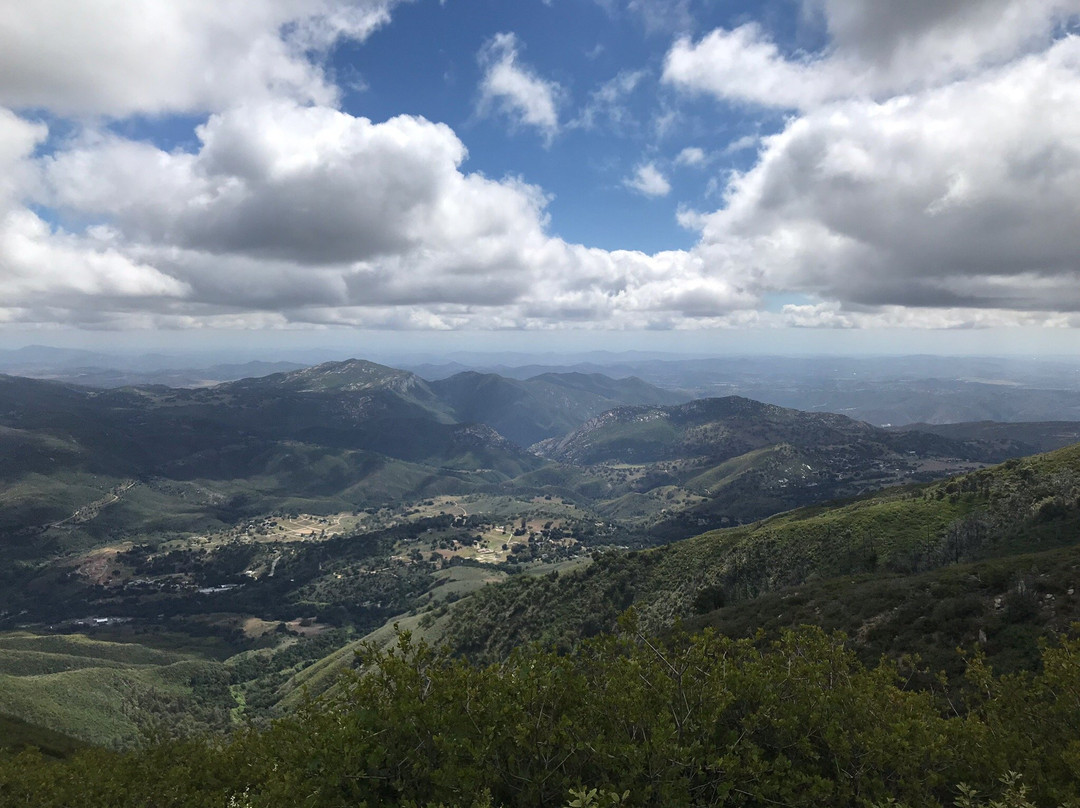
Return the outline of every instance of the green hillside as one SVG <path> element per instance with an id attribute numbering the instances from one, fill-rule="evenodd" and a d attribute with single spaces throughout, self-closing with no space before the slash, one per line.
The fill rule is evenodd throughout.
<path id="1" fill-rule="evenodd" d="M 0 715 L 0 755 L 4 752 L 16 752 L 33 748 L 50 757 L 64 757 L 85 746 L 85 744 L 63 734 L 34 725 L 13 717 Z"/>
<path id="2" fill-rule="evenodd" d="M 6 460 L 0 472 L 0 530 L 9 534 L 4 543 L 80 548 L 117 534 L 204 530 L 271 511 L 283 505 L 325 512 L 381 504 L 389 500 L 475 491 L 499 485 L 540 468 L 545 462 L 520 448 L 541 437 L 564 433 L 605 409 L 627 402 L 678 400 L 637 380 L 615 380 L 578 374 L 558 374 L 523 382 L 468 373 L 431 385 L 413 374 L 358 359 L 192 390 L 154 387 L 100 390 L 0 375 L 0 451 Z M 53 525 L 63 526 L 61 534 L 39 537 Z"/>
<path id="3" fill-rule="evenodd" d="M 706 633 L 660 640 L 646 635 L 627 619 L 618 634 L 584 642 L 568 654 L 523 648 L 495 666 L 471 665 L 404 634 L 389 649 L 366 648 L 360 658 L 363 671 L 347 674 L 332 693 L 267 726 L 222 738 L 175 740 L 125 754 L 88 749 L 56 763 L 32 753 L 0 758 L 0 805 L 24 808 L 99 805 L 117 808 L 231 806 L 432 806 L 468 808 L 650 806 L 755 808 L 759 806 L 899 806 L 980 808 L 1073 805 L 1080 799 L 1077 733 L 1079 641 L 1062 636 L 1042 650 L 1038 674 L 994 676 L 977 656 L 967 662 L 968 686 L 955 701 L 934 690 L 912 688 L 909 670 L 887 663 L 868 668 L 846 647 L 844 637 L 812 629 L 786 632 L 769 644 Z"/>
<path id="4" fill-rule="evenodd" d="M 742 603 L 780 589 L 838 576 L 909 575 L 973 560 L 1039 551 L 1073 544 L 1080 529 L 1080 445 L 1017 461 L 929 485 L 890 489 L 841 506 L 804 508 L 743 527 L 714 531 L 649 552 L 596 554 L 594 563 L 583 571 L 540 579 L 519 577 L 501 586 L 487 588 L 456 608 L 449 636 L 457 649 L 489 658 L 500 658 L 516 645 L 532 640 L 570 645 L 576 638 L 611 629 L 618 613 L 632 605 L 648 630 L 659 631 L 673 621 L 721 606 Z"/>
<path id="5" fill-rule="evenodd" d="M 733 637 L 778 636 L 782 630 L 807 624 L 847 633 L 861 659 L 868 664 L 915 654 L 933 672 L 943 671 L 955 683 L 965 668 L 955 648 L 980 648 L 995 670 L 1006 673 L 1037 668 L 1041 645 L 1047 637 L 1066 632 L 1080 620 L 1080 546 L 1075 546 L 952 565 L 912 575 L 890 574 L 861 574 L 809 582 L 764 593 L 752 599 L 716 609 L 708 593 L 693 605 L 698 613 L 685 618 L 682 626 L 693 633 L 708 627 Z"/>
<path id="6" fill-rule="evenodd" d="M 1026 445 L 997 436 L 992 440 L 955 438 L 914 431 L 890 431 L 834 414 L 801 412 L 735 397 L 698 400 L 677 406 L 619 407 L 593 419 L 562 438 L 546 440 L 535 447 L 544 457 L 585 470 L 602 484 L 593 494 L 600 514 L 632 523 L 656 544 L 695 535 L 707 529 L 742 524 L 811 503 L 854 496 L 875 489 L 906 482 L 923 482 L 1023 454 Z"/>
<path id="7" fill-rule="evenodd" d="M 222 665 L 189 654 L 159 651 L 142 645 L 101 641 L 78 635 L 38 635 L 27 632 L 0 633 L 0 714 L 25 726 L 18 734 L 22 744 L 33 743 L 35 730 L 47 738 L 56 735 L 48 744 L 62 751 L 71 747 L 60 741 L 61 737 L 109 747 L 130 746 L 144 741 L 156 732 L 184 733 L 220 730 L 229 725 L 229 714 L 223 693 L 207 686 Z"/>
<path id="8" fill-rule="evenodd" d="M 498 485 L 543 464 L 485 425 L 455 423 L 417 377 L 366 363 L 339 363 L 333 366 L 199 390 L 141 389 L 102 391 L 0 376 L 0 447 L 5 457 L 0 494 L 0 527 L 5 545 L 31 558 L 86 547 L 120 535 L 151 535 L 165 532 L 214 530 L 285 506 L 322 513 L 380 505 L 390 499 L 467 492 Z"/>

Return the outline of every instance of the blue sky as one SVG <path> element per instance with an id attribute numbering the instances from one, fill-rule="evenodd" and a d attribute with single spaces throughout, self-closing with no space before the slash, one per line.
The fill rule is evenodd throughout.
<path id="1" fill-rule="evenodd" d="M 73 0 L 42 0 L 7 6 L 0 15 L 0 337 L 11 346 L 31 342 L 151 345 L 345 343 L 372 334 L 383 344 L 474 347 L 503 344 L 720 350 L 941 351 L 1074 351 L 1080 318 L 1080 0 L 775 0 L 759 3 L 661 0 L 125 0 L 101 6 Z"/>
<path id="2" fill-rule="evenodd" d="M 405 112 L 450 124 L 470 150 L 466 168 L 495 177 L 517 174 L 550 194 L 551 230 L 569 240 L 607 249 L 637 249 L 649 252 L 693 246 L 695 234 L 677 224 L 678 206 L 716 206 L 709 182 L 731 168 L 745 169 L 753 162 L 753 147 L 726 154 L 717 153 L 736 141 L 782 125 L 782 115 L 769 120 L 715 101 L 682 102 L 660 84 L 664 58 L 674 36 L 732 23 L 749 15 L 745 4 L 700 3 L 693 18 L 670 12 L 663 21 L 643 18 L 641 13 L 584 0 L 534 2 L 430 2 L 405 5 L 395 12 L 395 21 L 363 43 L 345 42 L 335 49 L 328 63 L 342 86 L 360 85 L 345 94 L 343 108 L 379 121 Z M 559 86 L 559 133 L 548 138 L 543 130 L 523 124 L 508 130 L 506 115 L 479 109 L 484 68 L 477 56 L 496 35 L 514 33 L 523 70 Z M 635 192 L 623 183 L 640 163 L 661 163 L 673 191 L 659 199 Z M 710 154 L 709 172 L 673 166 L 680 150 L 697 147 Z M 596 95 L 633 82 L 605 107 Z M 751 4 L 759 11 L 768 4 Z"/>

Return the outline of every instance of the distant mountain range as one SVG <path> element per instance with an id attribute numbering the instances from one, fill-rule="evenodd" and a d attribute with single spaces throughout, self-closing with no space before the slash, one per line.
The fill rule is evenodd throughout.
<path id="1" fill-rule="evenodd" d="M 355 359 L 194 389 L 149 386 L 103 390 L 17 377 L 0 377 L 0 449 L 6 459 L 0 477 L 12 485 L 0 498 L 0 527 L 49 524 L 131 480 L 169 480 L 189 486 L 153 506 L 149 490 L 134 491 L 114 513 L 130 506 L 142 514 L 127 525 L 184 523 L 149 519 L 152 511 L 183 511 L 225 523 L 296 497 L 322 509 L 364 507 L 387 499 L 497 488 L 555 491 L 663 540 L 893 483 L 927 479 L 1070 442 L 1077 432 L 1056 424 L 1024 426 L 1020 440 L 1007 428 L 940 433 L 882 430 L 837 414 L 800 412 L 733 396 L 680 403 L 682 396 L 633 378 L 614 379 L 598 374 L 546 373 L 524 380 L 467 371 L 432 383 L 404 370 Z"/>
<path id="2" fill-rule="evenodd" d="M 529 378 L 549 371 L 599 373 L 618 377 L 632 375 L 663 389 L 681 391 L 694 398 L 736 395 L 785 407 L 814 412 L 835 412 L 878 425 L 936 424 L 988 420 L 1009 422 L 1080 420 L 1080 364 L 1074 358 L 1027 358 L 908 356 L 857 357 L 818 356 L 802 357 L 754 356 L 680 358 L 676 357 L 609 355 L 561 364 L 521 361 L 516 364 L 483 363 L 480 357 L 461 357 L 457 363 L 415 365 L 408 368 L 431 380 L 465 370 L 465 360 L 474 362 L 473 368 L 516 378 Z"/>
<path id="3" fill-rule="evenodd" d="M 17 377 L 0 377 L 0 450 L 5 458 L 0 477 L 13 486 L 0 496 L 0 528 L 40 524 L 67 516 L 82 501 L 95 500 L 126 480 L 174 479 L 207 491 L 206 481 L 215 481 L 212 493 L 183 492 L 183 511 L 206 512 L 223 521 L 274 507 L 273 502 L 298 497 L 332 498 L 334 508 L 354 508 L 397 496 L 476 489 L 500 484 L 545 464 L 522 445 L 560 433 L 617 404 L 679 399 L 639 381 L 552 374 L 536 380 L 518 381 L 470 373 L 432 385 L 413 374 L 359 359 L 196 389 L 177 389 L 158 386 L 101 390 Z"/>
<path id="4" fill-rule="evenodd" d="M 692 356 L 654 352 L 592 352 L 578 353 L 449 353 L 437 362 L 428 357 L 394 360 L 389 364 L 415 374 L 432 384 L 466 372 L 498 376 L 507 381 L 530 381 L 547 374 L 598 376 L 622 380 L 633 376 L 676 397 L 666 401 L 639 401 L 635 403 L 675 403 L 693 398 L 739 396 L 804 411 L 835 412 L 881 426 L 919 423 L 1080 421 L 1080 363 L 1073 357 L 806 356 Z M 303 369 L 332 357 L 337 351 L 291 350 L 264 357 L 222 351 L 174 355 L 159 354 L 123 355 L 31 345 L 17 350 L 0 350 L 0 373 L 108 388 L 131 386 L 207 387 L 224 382 Z M 525 433 L 508 437 L 525 443 L 534 435 Z"/>
<path id="5" fill-rule="evenodd" d="M 612 490 L 597 507 L 615 517 L 638 519 L 656 538 L 686 536 L 704 529 L 732 525 L 814 502 L 856 494 L 891 484 L 922 481 L 1074 442 L 1076 429 L 1063 429 L 1061 424 L 1024 425 L 1016 431 L 1029 440 L 1011 439 L 1009 427 L 972 429 L 969 436 L 958 424 L 940 434 L 911 430 L 887 430 L 837 414 L 804 412 L 737 397 L 701 399 L 675 406 L 622 406 L 595 417 L 564 437 L 544 440 L 532 448 L 543 457 L 603 474 Z"/>
<path id="6" fill-rule="evenodd" d="M 976 440 L 966 441 L 907 431 L 888 431 L 844 416 L 828 413 L 808 413 L 733 396 L 698 400 L 676 406 L 658 407 L 617 407 L 592 420 L 561 439 L 550 439 L 537 446 L 539 452 L 553 459 L 580 464 L 607 462 L 651 463 L 700 457 L 719 463 L 755 450 L 784 443 L 825 451 L 836 457 L 853 445 L 875 441 L 883 450 L 897 455 L 912 454 L 991 461 L 1001 456 L 1013 456 L 1030 448 L 1016 442 L 1001 447 L 1000 453 Z"/>

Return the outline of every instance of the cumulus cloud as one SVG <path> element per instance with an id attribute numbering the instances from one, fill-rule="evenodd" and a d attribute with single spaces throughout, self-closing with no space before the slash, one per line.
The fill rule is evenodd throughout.
<path id="1" fill-rule="evenodd" d="M 8 206 L 18 202 L 22 194 L 33 184 L 35 176 L 35 168 L 30 158 L 34 149 L 48 136 L 48 128 L 44 124 L 23 119 L 12 112 L 0 107 L 0 211 L 4 211 Z"/>
<path id="2" fill-rule="evenodd" d="M 686 147 L 679 152 L 675 159 L 676 164 L 686 166 L 701 166 L 707 162 L 707 156 L 704 150 L 699 147 Z"/>
<path id="3" fill-rule="evenodd" d="M 147 299 L 168 300 L 184 297 L 190 291 L 186 285 L 151 266 L 132 259 L 90 234 L 83 237 L 56 231 L 40 217 L 21 204 L 21 197 L 26 188 L 36 186 L 36 172 L 30 158 L 32 151 L 48 133 L 44 125 L 20 119 L 8 110 L 0 110 L 0 301 L 0 321 L 18 320 L 19 312 L 45 307 L 85 307 L 87 299 L 103 303 L 106 307 L 130 308 Z"/>
<path id="4" fill-rule="evenodd" d="M 170 152 L 112 135 L 87 136 L 80 144 L 42 161 L 51 205 L 79 216 L 106 215 L 125 243 L 137 245 L 141 258 L 163 264 L 210 299 L 233 299 L 265 306 L 296 299 L 294 286 L 307 285 L 300 298 L 311 303 L 389 302 L 403 304 L 435 299 L 496 302 L 518 292 L 527 278 L 515 275 L 520 253 L 541 236 L 543 194 L 518 181 L 496 182 L 457 170 L 467 152 L 449 127 L 406 115 L 378 124 L 334 109 L 277 102 L 259 107 L 246 107 L 214 115 L 197 130 L 202 145 L 198 153 Z M 214 269 L 227 256 L 229 273 Z"/>
<path id="5" fill-rule="evenodd" d="M 706 92 L 724 100 L 796 110 L 773 135 L 685 148 L 672 160 L 640 163 L 624 185 L 654 198 L 673 190 L 660 166 L 701 166 L 713 156 L 757 146 L 756 163 L 743 173 L 727 174 L 722 208 L 709 214 L 680 208 L 679 221 L 702 234 L 695 248 L 648 254 L 568 243 L 550 232 L 544 190 L 515 177 L 492 178 L 468 169 L 466 146 L 449 126 L 407 114 L 376 122 L 337 108 L 338 90 L 320 67 L 320 53 L 342 37 L 360 40 L 385 21 L 396 0 L 256 0 L 216 3 L 116 2 L 89 16 L 82 3 L 22 3 L 0 22 L 0 105 L 87 118 L 50 139 L 47 125 L 0 106 L 0 322 L 68 322 L 94 328 L 145 327 L 599 328 L 796 327 L 863 328 L 875 326 L 953 328 L 1011 324 L 1073 326 L 1080 321 L 1080 112 L 1080 39 L 1061 32 L 1080 0 L 959 0 L 955 3 L 803 0 L 807 19 L 818 17 L 829 43 L 819 54 L 789 53 L 755 23 L 676 41 L 667 54 L 663 80 L 680 91 Z M 549 144 L 566 123 L 560 120 L 561 87 L 522 63 L 514 34 L 499 34 L 481 50 L 480 109 L 537 130 Z M 98 117 L 197 112 L 194 145 L 174 151 L 118 134 Z M 590 97 L 591 123 L 624 121 L 626 101 L 648 74 L 632 71 L 619 74 Z M 763 295 L 796 292 L 808 302 L 763 312 Z M 633 2 L 634 13 L 685 8 L 685 3 Z"/>
<path id="6" fill-rule="evenodd" d="M 732 30 L 716 29 L 696 43 L 687 38 L 679 39 L 666 56 L 662 80 L 683 90 L 708 93 L 723 99 L 750 102 L 765 106 L 800 108 L 817 104 L 833 95 L 847 93 L 857 82 L 827 60 L 788 60 L 758 23 L 748 23 Z"/>
<path id="7" fill-rule="evenodd" d="M 195 154 L 163 152 L 153 146 L 108 135 L 86 138 L 84 142 L 44 161 L 53 205 L 85 214 L 106 212 L 130 239 L 214 252 L 229 252 L 315 264 L 365 259 L 414 246 L 429 235 L 447 184 L 459 179 L 456 168 L 465 155 L 464 146 L 448 127 L 406 115 L 378 124 L 326 107 L 300 107 L 285 101 L 217 113 L 196 130 L 203 147 Z"/>
<path id="8" fill-rule="evenodd" d="M 256 27 L 255 40 L 289 17 L 272 51 L 283 58 L 249 65 L 251 74 L 216 76 L 231 59 L 264 47 L 238 42 L 212 56 L 178 46 L 130 82 L 107 82 L 107 64 L 92 65 L 94 92 L 84 98 L 77 61 L 60 70 L 34 73 L 31 55 L 3 55 L 29 63 L 27 74 L 3 88 L 8 103 L 40 103 L 50 109 L 98 114 L 210 108 L 192 150 L 167 150 L 89 121 L 39 155 L 49 128 L 0 107 L 0 322 L 61 322 L 89 328 L 280 328 L 298 325 L 417 328 L 593 326 L 658 327 L 690 319 L 715 320 L 754 303 L 754 292 L 710 275 L 700 260 L 682 251 L 652 256 L 573 245 L 547 233 L 546 194 L 518 178 L 493 179 L 463 170 L 466 148 L 451 128 L 416 116 L 399 116 L 378 123 L 337 109 L 318 69 L 291 49 L 326 46 L 337 36 L 363 37 L 390 4 L 349 5 L 358 16 L 306 16 L 283 2 L 236 6 L 235 13 L 266 12 L 269 27 Z M 492 101 L 509 104 L 522 120 L 551 133 L 557 128 L 556 86 L 537 79 L 517 63 L 516 40 L 502 36 L 491 43 L 488 80 Z M 177 43 L 212 12 L 172 4 Z M 176 61 L 204 62 L 207 80 L 180 75 L 174 92 L 167 83 Z M 269 64 L 299 66 L 302 80 L 275 86 Z M 114 67 L 142 53 L 134 46 L 115 56 Z M 638 78 L 623 78 L 621 85 L 629 92 Z M 136 13 L 130 25 L 150 24 Z M 166 9 L 150 3 L 146 15 Z"/>
<path id="9" fill-rule="evenodd" d="M 852 305 L 1075 311 L 1080 304 L 1080 235 L 1075 226 L 1075 213 L 1080 207 L 1080 41 L 1070 36 L 1044 51 L 960 82 L 874 104 L 857 100 L 831 105 L 790 121 L 781 133 L 764 139 L 759 163 L 729 184 L 725 208 L 703 219 L 702 252 L 720 251 L 756 274 L 759 283 L 772 289 L 799 290 Z"/>
<path id="10" fill-rule="evenodd" d="M 668 52 L 662 80 L 682 91 L 707 93 L 725 101 L 800 111 L 777 134 L 746 142 L 760 148 L 755 166 L 729 177 L 722 208 L 712 214 L 684 213 L 680 220 L 701 230 L 702 240 L 693 251 L 721 273 L 761 292 L 799 292 L 822 302 L 788 307 L 762 318 L 782 325 L 812 327 L 977 327 L 1007 324 L 1064 325 L 1063 316 L 1080 308 L 1080 238 L 1070 222 L 1080 208 L 1080 114 L 1080 38 L 1061 33 L 1080 11 L 1079 0 L 963 0 L 955 3 L 804 0 L 804 12 L 821 20 L 829 42 L 820 53 L 785 52 L 763 27 L 752 22 L 733 29 L 717 29 L 696 40 L 680 38 Z"/>
<path id="11" fill-rule="evenodd" d="M 0 283 L 6 300 L 47 301 L 52 305 L 74 297 L 92 297 L 97 299 L 134 298 L 176 298 L 185 296 L 189 290 L 187 285 L 149 265 L 136 262 L 106 245 L 95 245 L 92 240 L 54 233 L 44 221 L 26 209 L 7 212 L 0 222 Z"/>
<path id="12" fill-rule="evenodd" d="M 537 76 L 533 70 L 519 62 L 518 41 L 514 33 L 499 33 L 486 43 L 478 57 L 485 71 L 480 86 L 480 108 L 483 113 L 495 108 L 510 118 L 515 125 L 536 127 L 550 142 L 559 129 L 558 107 L 563 91 L 559 84 Z"/>
<path id="13" fill-rule="evenodd" d="M 903 84 L 922 74 L 934 80 L 950 77 L 987 64 L 998 64 L 1032 49 L 1042 49 L 1062 23 L 1080 12 L 1080 5 L 1074 0 L 952 0 L 948 2 L 889 0 L 803 0 L 804 10 L 822 15 L 836 53 L 847 59 L 874 66 L 876 78 L 884 83 Z"/>
<path id="14" fill-rule="evenodd" d="M 717 28 L 695 42 L 688 37 L 680 38 L 666 55 L 663 80 L 685 91 L 707 93 L 722 99 L 788 109 L 810 109 L 828 102 L 854 97 L 881 98 L 963 78 L 1016 57 L 1046 47 L 1060 26 L 1080 13 L 1079 0 L 964 0 L 954 3 L 853 0 L 804 0 L 805 11 L 822 15 L 831 41 L 823 52 L 786 54 L 759 24 L 751 22 L 732 29 Z"/>
<path id="15" fill-rule="evenodd" d="M 397 0 L 221 0 L 214 2 L 154 0 L 118 0 L 106 3 L 88 3 L 77 0 L 38 0 L 8 4 L 0 21 L 0 104 L 13 108 L 46 108 L 57 114 L 123 116 L 135 113 L 195 112 L 221 109 L 250 99 L 283 96 L 307 102 L 331 103 L 339 92 L 310 57 L 311 52 L 327 48 L 340 38 L 363 39 L 386 21 Z"/>
<path id="16" fill-rule="evenodd" d="M 671 186 L 665 175 L 650 162 L 638 166 L 634 174 L 624 180 L 624 185 L 645 196 L 652 197 L 659 197 L 666 196 L 671 190 Z"/>
<path id="17" fill-rule="evenodd" d="M 32 158 L 34 148 L 47 137 L 47 126 L 20 118 L 9 111 L 0 109 L 0 300 L 4 301 L 0 319 L 11 319 L 15 307 L 85 305 L 87 300 L 110 301 L 107 305 L 128 306 L 146 298 L 171 299 L 184 296 L 188 290 L 184 284 L 149 265 L 134 261 L 93 235 L 79 236 L 57 232 L 41 218 L 22 204 L 23 194 L 37 188 L 37 170 Z"/>
<path id="18" fill-rule="evenodd" d="M 606 251 L 570 244 L 547 233 L 546 197 L 539 189 L 513 177 L 496 181 L 461 169 L 467 150 L 450 128 L 408 115 L 377 123 L 334 109 L 280 101 L 215 113 L 197 130 L 201 148 L 193 152 L 171 152 L 105 132 L 88 132 L 56 154 L 39 159 L 40 198 L 72 220 L 104 219 L 83 237 L 40 231 L 45 242 L 70 245 L 70 256 L 37 256 L 55 265 L 72 262 L 76 249 L 97 251 L 100 288 L 82 287 L 79 294 L 101 296 L 99 308 L 119 316 L 121 296 L 140 296 L 140 315 L 173 325 L 208 317 L 208 322 L 248 322 L 247 315 L 278 313 L 284 323 L 381 327 L 548 327 L 553 324 L 649 326 L 722 316 L 754 303 L 755 292 L 712 273 L 698 257 L 679 251 L 651 256 L 633 251 Z M 41 301 L 32 294 L 58 284 L 45 278 L 39 291 L 9 280 L 9 302 L 39 313 Z"/>

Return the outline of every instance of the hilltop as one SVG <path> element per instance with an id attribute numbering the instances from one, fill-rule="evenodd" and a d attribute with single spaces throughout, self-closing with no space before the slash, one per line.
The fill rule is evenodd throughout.
<path id="1" fill-rule="evenodd" d="M 431 387 L 453 410 L 459 420 L 486 423 L 522 446 L 528 446 L 546 439 L 564 435 L 590 419 L 617 406 L 628 404 L 670 404 L 685 401 L 685 396 L 656 388 L 636 378 L 614 379 L 598 374 L 566 373 L 546 373 L 523 380 L 510 379 L 494 374 L 484 374 L 468 371 L 431 383 Z"/>
<path id="2" fill-rule="evenodd" d="M 856 494 L 895 483 L 924 481 L 1027 453 L 1028 445 L 997 436 L 997 441 L 967 440 L 914 431 L 891 431 L 836 414 L 803 412 L 734 396 L 699 400 L 672 406 L 620 406 L 590 420 L 563 438 L 545 440 L 532 448 L 539 455 L 601 475 L 608 487 L 601 512 L 642 520 L 657 538 L 685 537 L 706 528 L 737 524 L 803 505 Z"/>

